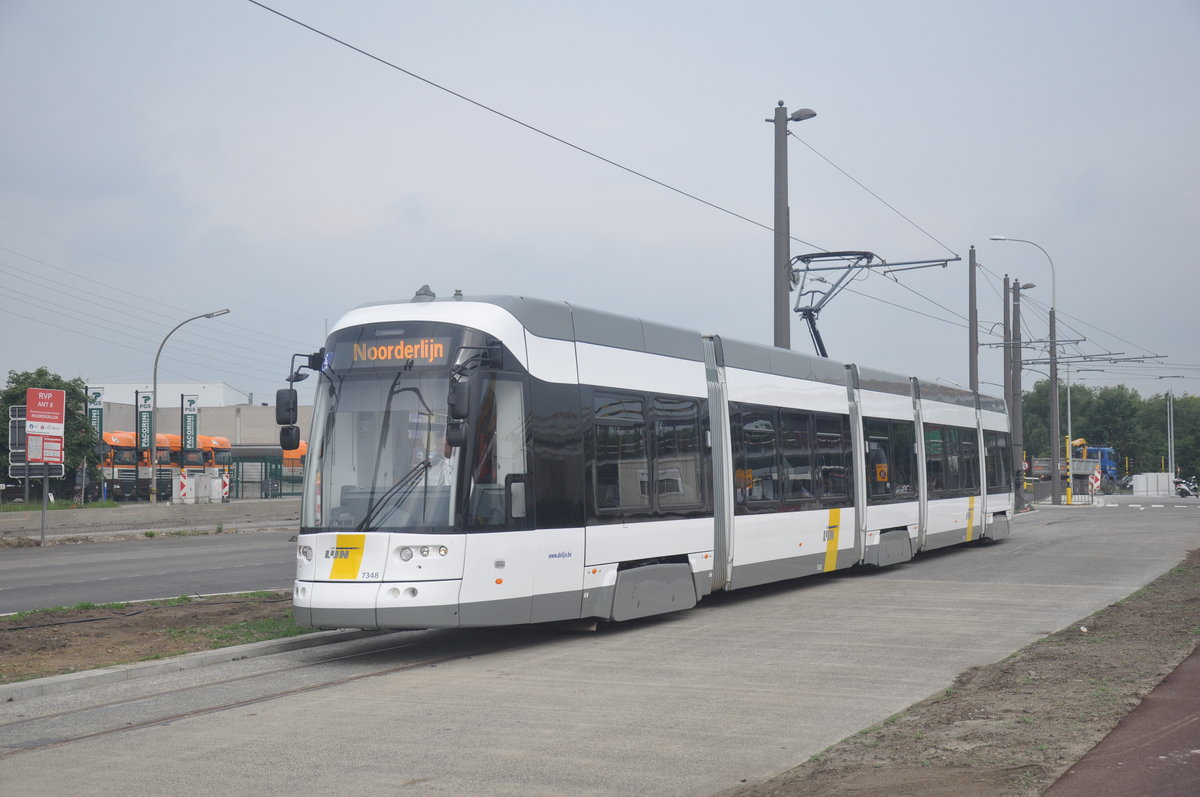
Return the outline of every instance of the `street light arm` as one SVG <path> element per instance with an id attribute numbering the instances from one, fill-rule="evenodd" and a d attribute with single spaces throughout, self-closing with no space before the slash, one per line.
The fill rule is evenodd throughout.
<path id="1" fill-rule="evenodd" d="M 1036 247 L 1045 255 L 1050 265 L 1052 274 L 1052 306 L 1057 306 L 1056 297 L 1056 271 L 1052 258 L 1046 250 L 1040 245 L 1030 240 L 1014 238 L 1001 235 L 993 235 L 988 238 L 993 241 L 1009 241 L 1025 243 Z"/>
<path id="2" fill-rule="evenodd" d="M 180 328 L 189 322 L 203 318 L 212 318 L 229 313 L 230 309 L 226 308 L 220 310 L 198 315 L 184 320 L 171 329 L 163 339 L 157 349 L 152 370 L 152 396 L 150 481 L 149 490 L 152 503 L 157 501 L 157 402 L 158 398 L 157 383 L 157 372 L 160 355 L 168 339 Z"/>
<path id="3" fill-rule="evenodd" d="M 1058 505 L 1060 480 L 1058 465 L 1060 457 L 1058 389 L 1058 376 L 1057 369 L 1058 359 L 1056 333 L 1057 283 L 1055 266 L 1050 255 L 1041 245 L 1026 239 L 1011 238 L 1003 235 L 988 236 L 992 241 L 1012 241 L 1025 243 L 1036 247 L 1045 255 L 1050 265 L 1052 276 L 1052 296 L 1049 317 L 1049 325 L 1050 407 L 1051 463 L 1052 502 Z M 1071 503 L 1071 473 L 1067 473 L 1067 503 Z M 1069 403 L 1070 395 L 1068 381 L 1068 425 L 1070 425 Z"/>

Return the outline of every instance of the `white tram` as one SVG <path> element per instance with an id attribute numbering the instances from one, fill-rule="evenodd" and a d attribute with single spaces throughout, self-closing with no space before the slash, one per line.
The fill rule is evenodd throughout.
<path id="1" fill-rule="evenodd" d="M 886 566 L 941 546 L 1007 536 L 1014 505 L 1007 416 L 1004 401 L 864 367 L 549 301 L 517 297 L 437 298 L 425 287 L 410 301 L 365 305 L 342 317 L 309 364 L 319 375 L 304 483 L 294 598 L 297 623 L 314 627 L 414 628 L 521 624 L 584 618 L 623 620 L 690 608 L 710 593 L 861 565 Z M 278 392 L 279 423 L 295 424 L 295 390 Z M 280 434 L 285 450 L 301 437 L 294 424 Z"/>

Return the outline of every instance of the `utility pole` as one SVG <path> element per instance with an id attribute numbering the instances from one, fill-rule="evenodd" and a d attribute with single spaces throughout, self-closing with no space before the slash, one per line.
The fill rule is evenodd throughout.
<path id="1" fill-rule="evenodd" d="M 1003 354 L 1002 365 L 1004 389 L 1004 396 L 1009 408 L 1010 412 L 1014 403 L 1012 385 L 1012 353 L 1011 349 L 1012 333 L 1011 325 L 1010 286 L 1009 276 L 1005 273 L 1003 281 L 1003 343 L 1002 350 Z"/>
<path id="2" fill-rule="evenodd" d="M 1060 416 L 1059 397 L 1057 339 L 1056 332 L 1056 312 L 1055 301 L 1053 300 L 1049 313 L 1049 350 L 1050 407 L 1051 463 L 1052 503 L 1058 505 L 1062 503 L 1062 481 L 1059 469 L 1059 464 L 1061 457 Z M 1052 279 L 1054 278 L 1053 265 L 1051 261 L 1052 271 Z M 1070 479 L 1069 472 L 1066 478 Z"/>
<path id="3" fill-rule="evenodd" d="M 1021 371 L 1022 361 L 1020 315 L 1020 294 L 1022 285 L 1019 279 L 1014 279 L 1012 287 L 1012 373 L 1011 378 L 1014 401 L 1010 411 L 1015 465 L 1019 482 L 1022 486 L 1025 473 L 1024 464 Z M 1016 493 L 1016 509 L 1020 511 L 1022 493 L 1020 489 Z"/>
<path id="4" fill-rule="evenodd" d="M 969 384 L 972 391 L 977 393 L 979 389 L 978 358 L 979 349 L 978 332 L 978 320 L 976 290 L 976 253 L 974 245 L 970 245 L 969 254 L 969 314 L 968 318 L 969 332 Z"/>
<path id="5" fill-rule="evenodd" d="M 788 202 L 787 125 L 788 121 L 801 121 L 817 116 L 811 109 L 801 109 L 789 115 L 781 99 L 774 111 L 773 118 L 764 120 L 774 125 L 774 223 L 773 288 L 774 347 L 790 349 L 790 316 L 789 304 L 790 282 L 790 220 Z"/>

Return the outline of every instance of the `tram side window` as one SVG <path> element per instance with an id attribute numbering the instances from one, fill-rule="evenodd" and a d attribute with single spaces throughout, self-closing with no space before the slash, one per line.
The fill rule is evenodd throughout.
<path id="1" fill-rule="evenodd" d="M 804 503 L 814 500 L 816 495 L 813 480 L 812 451 L 813 447 L 812 426 L 812 416 L 808 411 L 780 410 L 780 424 L 781 432 L 780 441 L 783 469 L 784 499 L 788 504 Z"/>
<path id="2" fill-rule="evenodd" d="M 850 477 L 851 447 L 847 417 L 823 413 L 814 413 L 815 443 L 814 459 L 816 468 L 818 493 L 821 500 L 827 504 L 850 504 L 852 495 L 852 481 Z"/>
<path id="3" fill-rule="evenodd" d="M 1010 492 L 1012 488 L 1011 471 L 1010 437 L 1007 433 L 994 431 L 985 431 L 985 441 L 986 449 L 985 460 L 987 487 L 989 493 L 1001 493 Z"/>
<path id="4" fill-rule="evenodd" d="M 945 446 L 942 427 L 928 426 L 924 428 L 926 471 L 929 493 L 933 495 L 944 493 L 948 489 L 945 462 Z"/>
<path id="5" fill-rule="evenodd" d="M 979 460 L 978 446 L 976 442 L 977 430 L 950 426 L 927 425 L 924 429 L 926 454 L 926 473 L 931 495 L 941 498 L 979 494 L 978 476 Z"/>
<path id="6" fill-rule="evenodd" d="M 473 430 L 475 439 L 472 448 L 474 459 L 470 472 L 467 526 L 472 529 L 499 529 L 508 527 L 510 513 L 513 519 L 527 517 L 523 482 L 527 469 L 525 413 L 523 388 L 520 382 L 488 373 L 486 383 L 482 386 L 478 414 Z M 432 474 L 430 482 L 449 487 L 455 477 L 454 469 L 447 463 L 440 463 L 437 473 Z"/>
<path id="7" fill-rule="evenodd" d="M 916 462 L 915 423 L 911 421 L 894 421 L 890 422 L 892 447 L 891 475 L 894 497 L 898 500 L 917 500 L 916 482 Z"/>
<path id="8" fill-rule="evenodd" d="M 778 500 L 776 451 L 777 435 L 775 413 L 774 409 L 758 408 L 744 408 L 741 414 L 741 445 L 743 457 L 740 482 L 743 486 L 745 500 L 751 502 L 772 502 Z"/>
<path id="9" fill-rule="evenodd" d="M 887 420 L 866 418 L 863 423 L 866 446 L 866 481 L 868 498 L 873 501 L 887 501 L 893 496 L 892 475 L 892 445 L 890 425 Z"/>
<path id="10" fill-rule="evenodd" d="M 850 476 L 852 459 L 848 416 L 741 404 L 731 405 L 734 457 L 735 513 L 748 513 L 797 510 L 815 508 L 818 500 L 825 506 L 849 506 L 852 502 L 853 481 Z"/>
<path id="11" fill-rule="evenodd" d="M 650 476 L 649 469 L 644 400 L 639 396 L 621 396 L 597 393 L 593 402 L 596 471 L 595 484 L 597 507 L 601 510 L 647 510 L 650 505 L 648 482 Z"/>
<path id="12" fill-rule="evenodd" d="M 951 427 L 943 427 L 942 431 L 943 447 L 943 471 L 945 475 L 945 485 L 944 489 L 947 493 L 956 494 L 961 490 L 960 472 L 961 458 L 959 429 Z"/>
<path id="13" fill-rule="evenodd" d="M 654 430 L 654 455 L 653 468 L 656 498 L 660 509 L 700 505 L 704 499 L 701 490 L 702 471 L 699 413 L 699 402 L 695 399 L 655 396 L 653 402 Z"/>
<path id="14" fill-rule="evenodd" d="M 974 429 L 960 429 L 960 487 L 969 494 L 979 495 L 979 469 L 980 465 L 978 445 L 978 432 Z"/>

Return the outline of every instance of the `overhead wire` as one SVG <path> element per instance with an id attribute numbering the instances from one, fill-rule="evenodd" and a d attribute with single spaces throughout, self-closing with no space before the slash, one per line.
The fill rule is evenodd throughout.
<path id="1" fill-rule="evenodd" d="M 94 325 L 94 318 L 85 316 L 48 303 L 35 297 L 19 294 L 0 288 L 0 295 L 18 299 L 22 307 L 39 309 L 55 315 L 55 328 L 84 337 L 90 341 L 96 341 L 148 356 L 155 355 L 153 350 L 132 345 L 126 340 L 115 340 L 97 334 L 97 329 L 128 334 L 129 330 L 124 330 L 106 325 Z M 245 370 L 224 361 L 220 370 L 249 377 L 261 377 L 261 372 Z M 6 314 L 35 322 L 44 322 L 46 318 L 40 318 L 24 313 L 17 309 L 6 308 Z M 168 358 L 200 367 L 208 367 L 194 361 L 179 357 L 173 352 Z M 64 318 L 81 322 L 86 326 L 81 329 L 61 323 Z M 191 348 L 181 343 L 180 348 Z M 137 371 L 144 374 L 144 368 Z"/>
<path id="2" fill-rule="evenodd" d="M 644 180 L 728 215 L 772 232 L 775 228 L 667 183 L 638 170 L 620 163 L 461 93 L 308 24 L 256 0 L 246 1 L 260 8 L 341 46 L 346 48 L 494 115 L 569 148 Z M 792 240 L 816 248 L 821 247 L 790 235 Z"/>
<path id="3" fill-rule="evenodd" d="M 937 244 L 958 258 L 958 253 L 934 236 L 872 190 L 844 169 L 790 130 L 786 134 L 798 141 L 823 160 L 922 233 Z"/>
<path id="4" fill-rule="evenodd" d="M 602 162 L 719 211 L 774 233 L 773 227 L 709 201 L 620 163 L 452 89 L 269 6 L 259 0 L 246 0 L 252 4 L 328 40 L 492 114 Z M 788 131 L 791 135 L 856 184 L 955 257 L 957 253 L 845 170 L 806 142 Z M 916 296 L 936 306 L 942 310 L 965 320 L 964 316 L 892 277 L 894 281 Z M 790 239 L 822 251 L 827 250 L 790 234 Z M 906 306 L 893 304 L 897 308 L 926 315 Z"/>
<path id="5" fill-rule="evenodd" d="M 121 290 L 118 294 L 121 299 L 126 300 L 130 298 L 140 299 L 142 303 L 138 306 L 140 315 L 157 315 L 169 323 L 175 323 L 176 316 L 157 311 L 155 307 L 165 307 L 183 313 L 194 312 L 194 308 L 183 308 L 165 301 L 160 297 L 152 297 L 129 290 Z M 88 282 L 107 292 L 111 292 L 115 290 L 111 282 L 105 282 L 37 257 L 25 253 L 0 244 L 0 250 L 16 255 L 44 267 L 65 273 L 75 280 Z M 25 225 L 21 225 L 47 236 L 122 264 L 136 270 L 144 270 L 140 266 L 106 255 L 88 247 L 58 238 L 53 235 Z M 290 346 L 295 345 L 294 341 L 245 327 L 239 327 L 259 338 L 270 337 Z M 166 272 L 153 272 L 158 277 L 174 282 L 188 289 L 193 289 L 193 285 L 184 281 L 176 280 Z M 238 326 L 234 321 L 233 326 Z"/>
<path id="6" fill-rule="evenodd" d="M 76 310 L 57 300 L 51 301 L 44 296 L 11 290 L 1 291 L 25 304 L 47 310 L 48 314 L 40 320 L 49 323 L 47 319 L 65 316 L 84 322 L 89 326 L 118 333 L 140 332 L 146 335 L 156 335 L 161 331 L 148 329 L 143 322 L 147 319 L 130 313 L 131 307 L 127 304 L 120 304 L 95 296 L 85 297 L 90 303 L 86 310 Z M 272 362 L 267 359 L 247 354 L 239 339 L 230 344 L 238 347 L 234 349 L 212 347 L 193 352 L 204 357 L 222 353 L 236 357 L 241 361 L 256 361 L 268 365 Z M 64 292 L 79 293 L 70 286 L 56 281 L 42 280 L 33 275 L 22 275 L 21 284 L 29 283 L 35 286 L 50 287 L 54 290 L 56 297 L 61 297 Z M 10 265 L 0 260 L 0 272 L 12 273 Z M 212 340 L 214 344 L 227 343 L 212 336 L 195 335 L 203 339 Z M 142 351 L 126 342 L 113 344 L 134 351 Z M 190 344 L 180 341 L 177 348 L 191 349 Z M 119 326 L 109 322 L 109 318 L 122 320 L 123 325 Z M 137 310 L 140 315 L 143 308 L 139 306 Z M 156 314 L 151 309 L 145 313 Z M 105 311 L 97 314 L 96 309 Z M 164 318 L 170 317 L 158 313 Z"/>

